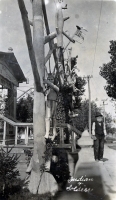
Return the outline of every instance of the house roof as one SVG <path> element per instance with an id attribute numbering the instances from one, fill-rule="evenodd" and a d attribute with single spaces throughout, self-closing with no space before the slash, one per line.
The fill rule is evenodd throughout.
<path id="1" fill-rule="evenodd" d="M 26 82 L 26 79 L 20 66 L 18 63 L 16 58 L 13 52 L 0 52 L 0 60 L 4 61 L 7 65 L 9 69 L 12 73 L 16 79 L 18 83 Z"/>

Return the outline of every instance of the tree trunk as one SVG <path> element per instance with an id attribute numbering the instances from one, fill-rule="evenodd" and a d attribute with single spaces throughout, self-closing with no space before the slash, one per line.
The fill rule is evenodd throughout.
<path id="1" fill-rule="evenodd" d="M 44 172 L 42 176 L 41 175 L 40 167 L 44 162 L 43 155 L 44 157 L 45 145 L 45 141 L 44 137 L 45 133 L 45 100 L 44 93 L 40 92 L 39 92 L 35 90 L 34 95 L 34 107 L 33 111 L 34 137 L 34 152 L 32 160 L 32 169 L 30 179 L 29 188 L 30 192 L 34 193 L 44 194 L 48 192 L 55 193 L 58 189 L 57 184 L 54 178 L 50 173 Z M 36 59 L 37 67 L 40 77 L 41 85 L 44 91 L 44 88 L 43 82 L 44 76 L 44 32 L 43 21 L 42 4 L 42 0 L 33 0 L 33 45 Z"/>

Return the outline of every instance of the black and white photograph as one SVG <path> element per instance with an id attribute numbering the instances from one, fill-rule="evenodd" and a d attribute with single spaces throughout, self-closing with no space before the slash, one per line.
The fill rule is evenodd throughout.
<path id="1" fill-rule="evenodd" d="M 116 200 L 116 0 L 0 0 L 0 200 Z"/>

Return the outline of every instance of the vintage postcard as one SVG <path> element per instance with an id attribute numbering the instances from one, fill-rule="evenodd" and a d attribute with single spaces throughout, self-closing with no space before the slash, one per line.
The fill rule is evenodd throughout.
<path id="1" fill-rule="evenodd" d="M 0 200 L 32 199 L 51 200 L 49 199 L 60 200 L 115 200 L 116 198 L 116 0 L 0 0 Z"/>

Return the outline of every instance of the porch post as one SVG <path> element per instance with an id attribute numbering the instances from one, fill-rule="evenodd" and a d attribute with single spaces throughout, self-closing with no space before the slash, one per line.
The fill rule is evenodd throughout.
<path id="1" fill-rule="evenodd" d="M 4 121 L 4 126 L 3 139 L 3 145 L 5 145 L 6 137 L 6 121 Z"/>

